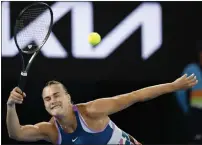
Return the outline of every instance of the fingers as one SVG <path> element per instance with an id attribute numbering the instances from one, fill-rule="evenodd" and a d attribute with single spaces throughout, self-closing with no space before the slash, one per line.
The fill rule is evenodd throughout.
<path id="1" fill-rule="evenodd" d="M 12 90 L 11 95 L 16 97 L 20 99 L 23 99 L 25 97 L 23 95 L 13 91 Z"/>
<path id="2" fill-rule="evenodd" d="M 18 104 L 22 104 L 23 100 L 24 99 L 21 99 L 15 96 L 12 96 L 11 98 L 13 102 L 14 102 Z"/>
<path id="3" fill-rule="evenodd" d="M 23 95 L 20 94 L 16 92 L 12 91 L 10 97 L 10 99 L 16 103 L 21 104 L 23 101 L 23 97 L 24 99 Z"/>
<path id="4" fill-rule="evenodd" d="M 189 80 L 191 84 L 192 83 L 196 83 L 194 82 L 198 81 L 195 75 L 193 78 Z"/>
<path id="5" fill-rule="evenodd" d="M 191 76 L 186 77 L 186 79 L 185 79 L 188 87 L 192 87 L 198 83 L 198 81 L 195 75 L 193 74 L 189 75 Z M 188 76 L 186 74 L 182 76 Z"/>
<path id="6" fill-rule="evenodd" d="M 190 83 L 189 82 L 189 87 L 195 86 L 198 82 L 198 80 L 195 81 Z"/>
<path id="7" fill-rule="evenodd" d="M 22 93 L 22 90 L 18 87 L 16 87 L 12 90 L 17 92 L 19 93 Z"/>
<path id="8" fill-rule="evenodd" d="M 24 92 L 23 93 L 19 87 L 15 87 L 11 92 L 8 100 L 9 104 L 16 104 L 14 103 L 18 104 L 22 104 L 23 100 L 26 95 Z"/>
<path id="9" fill-rule="evenodd" d="M 187 76 L 187 81 L 190 83 L 196 83 L 197 81 L 197 79 L 195 75 L 193 74 L 191 75 L 188 77 Z"/>
<path id="10" fill-rule="evenodd" d="M 184 79 L 190 82 L 195 82 L 197 79 L 195 75 L 193 74 L 191 74 L 191 75 L 187 77 L 187 74 L 186 74 L 182 76 L 182 78 L 186 78 Z"/>
<path id="11" fill-rule="evenodd" d="M 187 74 L 185 74 L 180 78 L 187 78 Z"/>
<path id="12" fill-rule="evenodd" d="M 190 79 L 194 77 L 195 76 L 194 73 L 189 76 L 186 74 L 185 74 L 182 76 L 180 77 L 183 78 Z"/>
<path id="13" fill-rule="evenodd" d="M 22 104 L 23 100 L 23 98 L 20 98 L 14 95 L 12 95 L 12 92 L 8 100 L 7 104 L 11 104 L 9 105 L 14 104 L 18 103 L 16 104 Z"/>
<path id="14" fill-rule="evenodd" d="M 183 75 L 183 76 L 179 78 L 174 81 L 175 87 L 178 89 L 187 89 L 192 87 L 198 83 L 198 81 L 195 75 L 193 74 L 189 76 L 186 74 Z"/>
<path id="15" fill-rule="evenodd" d="M 194 79 L 195 75 L 193 74 L 190 75 L 190 76 L 185 79 L 190 80 Z"/>
<path id="16" fill-rule="evenodd" d="M 12 92 L 16 92 L 18 94 L 23 95 L 23 97 L 26 97 L 26 95 L 23 91 L 23 94 L 21 90 L 19 87 L 15 87 Z"/>

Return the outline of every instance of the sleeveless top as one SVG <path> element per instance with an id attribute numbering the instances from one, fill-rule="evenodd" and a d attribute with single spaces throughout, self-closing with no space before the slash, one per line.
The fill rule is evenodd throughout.
<path id="1" fill-rule="evenodd" d="M 75 104 L 73 107 L 73 111 L 74 110 L 77 122 L 77 126 L 76 130 L 72 133 L 66 133 L 62 128 L 56 119 L 55 120 L 55 124 L 57 128 L 58 132 L 58 139 L 57 143 L 58 145 L 77 144 L 95 144 L 99 145 L 114 144 L 124 144 L 128 145 L 133 144 L 130 139 L 128 134 L 123 131 L 116 126 L 111 120 L 109 122 L 104 129 L 99 131 L 95 131 L 89 128 L 88 127 L 85 121 L 79 112 L 77 107 Z"/>

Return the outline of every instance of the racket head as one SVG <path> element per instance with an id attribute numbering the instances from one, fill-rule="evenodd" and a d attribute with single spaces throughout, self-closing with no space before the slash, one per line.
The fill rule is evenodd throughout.
<path id="1" fill-rule="evenodd" d="M 23 9 L 17 17 L 14 29 L 14 40 L 17 47 L 20 52 L 28 54 L 32 54 L 40 50 L 47 40 L 52 30 L 53 22 L 53 14 L 52 10 L 48 4 L 41 2 L 36 2 L 30 5 L 29 5 Z"/>

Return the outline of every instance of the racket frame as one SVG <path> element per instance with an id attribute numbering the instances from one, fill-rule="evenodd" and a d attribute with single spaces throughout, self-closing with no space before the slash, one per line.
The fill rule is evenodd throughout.
<path id="1" fill-rule="evenodd" d="M 47 4 L 43 2 L 35 2 L 25 7 L 19 14 L 16 19 L 16 20 L 14 28 L 14 40 L 17 47 L 20 53 L 21 57 L 21 62 L 22 66 L 20 76 L 20 78 L 18 86 L 23 92 L 26 83 L 28 72 L 32 63 L 34 59 L 48 39 L 52 30 L 53 24 L 53 12 L 50 6 Z M 33 6 L 37 6 L 35 5 L 43 5 L 48 8 L 48 9 L 50 12 L 51 19 L 50 23 L 49 30 L 41 44 L 34 50 L 36 51 L 28 52 L 23 52 L 20 48 L 17 41 L 17 29 L 16 25 L 23 14 L 26 10 Z M 25 63 L 24 58 L 23 54 L 29 55 L 27 54 L 32 54 L 32 55 L 27 64 L 26 66 Z M 28 47 L 27 45 L 26 47 Z"/>

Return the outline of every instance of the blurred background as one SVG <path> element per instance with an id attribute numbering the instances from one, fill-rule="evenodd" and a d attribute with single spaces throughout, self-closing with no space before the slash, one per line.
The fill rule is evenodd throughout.
<path id="1" fill-rule="evenodd" d="M 52 7 L 54 14 L 54 26 L 50 37 L 31 66 L 25 91 L 27 96 L 22 105 L 17 105 L 17 110 L 21 124 L 34 124 L 41 121 L 48 121 L 50 118 L 44 107 L 41 94 L 45 83 L 50 80 L 56 80 L 60 81 L 66 85 L 74 103 L 80 103 L 103 97 L 110 97 L 116 95 L 130 92 L 147 86 L 174 81 L 178 77 L 185 73 L 195 73 L 199 80 L 198 85 L 190 90 L 171 93 L 143 103 L 138 103 L 123 111 L 112 115 L 111 118 L 119 127 L 133 136 L 139 141 L 144 144 L 175 144 L 202 143 L 202 90 L 201 69 L 202 59 L 200 59 L 202 47 L 202 24 L 201 19 L 202 7 L 202 3 L 197 2 L 108 2 L 46 2 Z M 23 8 L 32 2 L 2 2 L 2 47 L 1 51 L 2 55 L 2 106 L 2 144 L 22 143 L 9 139 L 6 126 L 6 103 L 11 90 L 18 84 L 21 66 L 20 58 L 13 37 L 13 30 L 16 17 Z M 102 38 L 102 42 L 98 45 L 93 47 L 88 44 L 88 34 L 93 31 L 99 33 Z"/>

